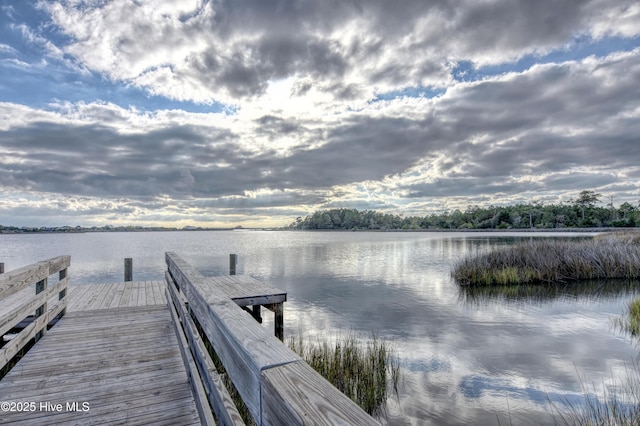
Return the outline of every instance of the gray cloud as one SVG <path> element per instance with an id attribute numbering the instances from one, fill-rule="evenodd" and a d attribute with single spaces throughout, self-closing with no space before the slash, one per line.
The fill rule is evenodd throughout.
<path id="1" fill-rule="evenodd" d="M 272 114 L 255 119 L 259 133 L 273 140 L 292 135 L 303 138 L 301 145 L 283 154 L 270 149 L 253 152 L 241 148 L 241 136 L 223 128 L 183 125 L 137 134 L 122 133 L 109 126 L 71 125 L 37 122 L 0 132 L 0 144 L 12 153 L 0 162 L 0 184 L 7 188 L 78 195 L 145 199 L 166 194 L 172 197 L 219 200 L 233 195 L 240 198 L 210 203 L 221 207 L 276 206 L 323 203 L 329 195 L 319 196 L 317 191 L 327 191 L 336 186 L 401 176 L 422 162 L 437 173 L 432 181 L 397 185 L 412 198 L 470 196 L 485 193 L 502 193 L 514 196 L 525 191 L 558 191 L 618 184 L 627 178 L 617 176 L 615 172 L 629 170 L 630 176 L 637 176 L 640 153 L 636 148 L 640 124 L 633 112 L 639 107 L 640 87 L 630 82 L 640 81 L 640 60 L 636 52 L 597 62 L 549 65 L 515 76 L 507 76 L 461 87 L 407 115 L 399 115 L 390 109 L 384 114 L 351 113 L 337 124 L 326 118 L 327 130 L 311 131 L 306 120 Z M 291 190 L 286 195 L 254 199 L 246 197 L 246 190 Z M 527 176 L 538 176 L 536 180 L 520 180 Z"/>
<path id="2" fill-rule="evenodd" d="M 527 0 L 484 2 L 466 1 L 453 6 L 447 1 L 406 1 L 391 3 L 383 0 L 343 2 L 258 1 L 254 0 L 205 2 L 195 9 L 174 17 L 149 10 L 138 14 L 148 5 L 117 2 L 91 7 L 72 7 L 68 0 L 57 2 L 65 7 L 44 4 L 62 29 L 75 37 L 65 49 L 99 72 L 104 72 L 116 80 L 124 80 L 172 97 L 202 100 L 202 89 L 209 94 L 209 100 L 230 97 L 250 97 L 262 95 L 271 81 L 290 77 L 311 79 L 316 87 L 341 99 L 352 99 L 357 96 L 369 96 L 370 92 L 350 86 L 335 85 L 335 81 L 348 75 L 362 86 L 382 84 L 392 89 L 432 84 L 443 85 L 449 80 L 451 62 L 466 60 L 480 64 L 500 64 L 530 54 L 540 54 L 569 45 L 577 35 L 601 36 L 603 26 L 611 36 L 625 28 L 633 28 L 633 22 L 623 22 L 623 10 L 630 2 L 609 2 L 601 0 L 542 1 L 532 2 Z M 183 90 L 178 92 L 169 87 L 168 74 L 178 85 L 192 86 L 193 94 Z M 620 15 L 619 29 L 605 18 Z M 89 26 L 100 28 L 99 36 L 89 31 Z M 166 72 L 154 74 L 159 68 Z"/>
<path id="3" fill-rule="evenodd" d="M 457 63 L 502 64 L 564 48 L 582 38 L 640 34 L 638 17 L 620 12 L 635 3 L 598 0 L 462 2 L 453 7 L 450 2 L 409 0 L 394 3 L 380 0 L 337 3 L 251 0 L 183 3 L 178 14 L 161 4 L 119 1 L 77 5 L 67 0 L 40 4 L 49 13 L 63 38 L 38 38 L 37 45 L 50 50 L 48 57 L 73 58 L 75 66 L 168 98 L 208 103 L 218 100 L 235 105 L 230 115 L 159 111 L 147 113 L 98 102 L 79 104 L 57 103 L 45 111 L 3 102 L 1 106 L 6 122 L 0 123 L 0 191 L 11 195 L 9 205 L 36 209 L 23 194 L 60 194 L 68 199 L 42 207 L 47 211 L 152 216 L 164 212 L 183 221 L 187 211 L 199 222 L 218 214 L 275 208 L 283 215 L 324 206 L 393 207 L 424 208 L 439 199 L 466 200 L 511 201 L 534 195 L 558 199 L 585 188 L 614 192 L 620 200 L 637 200 L 640 187 L 638 136 L 640 132 L 640 50 L 578 60 L 544 64 L 467 83 L 454 83 L 451 74 Z M 416 96 L 377 102 L 375 95 L 386 92 L 408 93 L 432 85 L 447 88 L 443 95 L 429 100 Z M 73 200 L 86 196 L 86 210 Z"/>

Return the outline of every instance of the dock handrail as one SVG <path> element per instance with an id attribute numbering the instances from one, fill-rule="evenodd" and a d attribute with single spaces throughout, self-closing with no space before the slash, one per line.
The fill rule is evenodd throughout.
<path id="1" fill-rule="evenodd" d="M 179 316 L 184 333 L 199 376 L 206 390 L 208 400 L 221 424 L 242 424 L 238 414 L 215 369 L 195 326 L 196 321 L 213 348 L 256 423 L 260 425 L 282 424 L 293 425 L 313 424 L 324 425 L 344 424 L 357 425 L 367 425 L 378 424 L 373 418 L 311 368 L 308 364 L 260 325 L 251 316 L 225 295 L 216 295 L 200 290 L 207 286 L 209 280 L 174 253 L 168 251 L 165 256 L 168 269 L 165 277 L 168 287 L 168 302 Z"/>
<path id="2" fill-rule="evenodd" d="M 15 355 L 27 345 L 31 339 L 37 340 L 43 336 L 47 329 L 48 324 L 56 317 L 64 315 L 67 304 L 66 294 L 69 280 L 68 271 L 70 264 L 70 256 L 66 255 L 53 258 L 20 268 L 0 275 L 0 301 L 7 305 L 0 314 L 0 337 L 4 335 L 33 314 L 33 321 L 24 328 L 0 349 L 0 369 L 5 367 Z M 52 285 L 48 285 L 49 277 L 58 273 L 58 281 Z M 57 295 L 58 299 L 52 306 L 48 306 L 48 300 Z"/>

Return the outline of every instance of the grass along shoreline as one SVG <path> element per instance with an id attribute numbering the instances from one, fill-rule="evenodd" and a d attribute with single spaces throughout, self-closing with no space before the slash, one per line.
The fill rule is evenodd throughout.
<path id="1" fill-rule="evenodd" d="M 457 283 L 464 285 L 499 285 L 560 283 L 570 281 L 601 279 L 640 279 L 640 232 L 630 232 L 625 234 L 615 233 L 600 235 L 590 239 L 564 240 L 549 239 L 535 240 L 497 249 L 486 253 L 466 257 L 455 265 L 452 274 Z"/>
<path id="2" fill-rule="evenodd" d="M 338 336 L 334 339 L 323 337 L 317 337 L 307 341 L 301 333 L 288 339 L 288 347 L 298 354 L 316 371 L 370 415 L 380 416 L 384 411 L 388 397 L 391 391 L 397 395 L 400 378 L 400 364 L 398 356 L 390 344 L 374 335 L 364 344 L 359 342 L 353 334 Z"/>

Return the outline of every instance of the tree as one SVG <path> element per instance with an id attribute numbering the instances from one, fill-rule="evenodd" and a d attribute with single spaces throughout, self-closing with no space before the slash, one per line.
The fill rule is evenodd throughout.
<path id="1" fill-rule="evenodd" d="M 584 190 L 581 191 L 577 200 L 575 200 L 575 204 L 581 208 L 582 212 L 582 220 L 585 221 L 585 209 L 594 207 L 596 202 L 600 201 L 601 194 L 595 192 L 591 190 Z"/>

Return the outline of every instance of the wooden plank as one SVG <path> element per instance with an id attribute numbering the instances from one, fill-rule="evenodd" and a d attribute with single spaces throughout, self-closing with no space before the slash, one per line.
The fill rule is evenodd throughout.
<path id="1" fill-rule="evenodd" d="M 174 305 L 180 317 L 187 336 L 187 340 L 193 354 L 195 362 L 207 393 L 209 401 L 214 410 L 219 424 L 226 425 L 243 425 L 245 424 L 235 405 L 235 404 L 218 373 L 212 360 L 205 346 L 196 329 L 195 324 L 186 311 L 184 298 L 177 291 L 172 283 L 166 286 L 170 296 L 167 297 Z M 171 277 L 167 274 L 166 278 L 169 284 Z"/>
<path id="2" fill-rule="evenodd" d="M 56 274 L 63 270 L 68 268 L 70 265 L 71 258 L 68 254 L 63 256 L 60 256 L 46 260 L 49 264 L 49 275 Z"/>
<path id="3" fill-rule="evenodd" d="M 118 284 L 114 290 L 114 294 L 110 303 L 108 307 L 109 309 L 116 308 L 120 307 L 123 299 L 124 293 L 124 284 Z"/>
<path id="4" fill-rule="evenodd" d="M 72 311 L 85 310 L 93 310 L 126 307 L 144 306 L 148 304 L 155 305 L 165 304 L 163 297 L 160 302 L 155 302 L 150 296 L 154 291 L 153 286 L 162 285 L 162 281 L 150 281 L 148 282 L 127 282 L 73 286 L 73 297 L 68 308 Z"/>
<path id="5" fill-rule="evenodd" d="M 179 386 L 188 382 L 184 373 L 179 370 L 180 364 L 171 364 L 175 371 L 167 372 L 160 369 L 150 370 L 143 373 L 137 373 L 135 365 L 130 368 L 123 369 L 118 373 L 112 374 L 105 380 L 89 382 L 95 380 L 95 376 L 88 375 L 83 372 L 78 372 L 78 377 L 81 381 L 74 379 L 63 382 L 59 381 L 42 381 L 37 384 L 46 388 L 32 388 L 34 382 L 21 382 L 17 385 L 2 387 L 2 391 L 7 394 L 19 395 L 22 400 L 29 398 L 35 398 L 42 395 L 43 391 L 52 397 L 56 397 L 61 394 L 72 400 L 100 400 L 100 404 L 104 405 L 121 398 L 124 390 L 133 399 L 135 392 L 140 392 L 141 397 L 174 386 Z M 52 375 L 57 378 L 57 374 L 53 370 Z M 190 392 L 186 392 L 187 397 L 191 397 Z M 128 376 L 133 375 L 136 380 Z M 184 391 L 181 397 L 185 396 Z M 159 376 L 163 380 L 158 380 Z"/>
<path id="6" fill-rule="evenodd" d="M 147 305 L 146 292 L 146 282 L 138 282 L 137 284 L 137 288 L 138 292 L 137 299 L 138 306 L 143 306 Z"/>
<path id="7" fill-rule="evenodd" d="M 127 282 L 126 285 L 130 287 L 130 296 L 127 307 L 128 306 L 130 307 L 134 307 L 138 306 L 138 283 L 136 282 Z"/>
<path id="8" fill-rule="evenodd" d="M 0 350 L 0 368 L 4 367 L 26 344 L 30 340 L 35 337 L 37 333 L 41 331 L 49 322 L 52 319 L 65 309 L 66 305 L 66 298 L 65 298 L 54 306 L 51 307 L 47 312 L 36 319 L 24 329 Z"/>
<path id="9" fill-rule="evenodd" d="M 90 308 L 91 310 L 104 309 L 108 309 L 110 302 L 113 297 L 114 292 L 114 288 L 119 285 L 116 283 L 107 283 L 107 284 L 100 286 L 100 290 L 97 294 Z"/>
<path id="10" fill-rule="evenodd" d="M 117 291 L 116 291 L 120 284 L 118 283 L 110 283 L 102 286 L 105 288 L 104 294 L 99 298 L 100 302 L 96 309 L 109 309 L 113 301 L 113 299 L 117 297 Z"/>
<path id="11" fill-rule="evenodd" d="M 165 298 L 164 290 L 166 287 L 166 283 L 162 281 L 157 281 L 154 288 L 154 293 L 155 299 L 157 304 L 162 304 L 167 303 L 166 296 Z"/>
<path id="12" fill-rule="evenodd" d="M 47 278 L 51 275 L 58 272 L 62 269 L 67 268 L 70 264 L 70 256 L 60 256 L 48 260 L 35 263 L 0 275 L 0 299 L 7 297 L 30 285 Z"/>
<path id="13" fill-rule="evenodd" d="M 119 308 L 111 310 L 81 311 L 69 313 L 0 381 L 0 400 L 22 400 L 59 402 L 76 401 L 88 401 L 91 407 L 88 412 L 63 412 L 9 413 L 0 420 L 12 423 L 22 421 L 26 424 L 115 424 L 200 424 L 168 309 L 166 305 L 140 308 Z"/>
<path id="14" fill-rule="evenodd" d="M 92 288 L 93 285 L 78 285 L 74 290 L 74 295 L 72 299 L 70 297 L 69 306 L 70 311 L 82 310 L 86 310 L 91 298 L 93 289 Z"/>
<path id="15" fill-rule="evenodd" d="M 304 361 L 271 368 L 262 372 L 263 383 L 262 396 L 262 424 L 303 425 L 333 425 L 342 424 L 367 426 L 379 423 L 317 373 Z"/>
<path id="16" fill-rule="evenodd" d="M 132 292 L 131 286 L 124 283 L 123 288 L 122 296 L 118 307 L 126 307 L 130 306 L 129 303 L 131 296 L 131 290 Z"/>
<path id="17" fill-rule="evenodd" d="M 41 293 L 37 295 L 33 294 L 30 300 L 23 303 L 23 305 L 14 307 L 12 310 L 0 314 L 0 336 L 3 335 L 26 317 L 33 314 L 36 309 L 37 308 L 45 303 L 51 298 L 56 295 L 67 286 L 69 279 L 68 277 L 58 282 Z"/>
<path id="18" fill-rule="evenodd" d="M 0 301 L 0 312 L 8 312 L 25 303 L 29 300 L 34 297 L 35 293 L 35 285 L 30 285 L 15 293 L 1 300 Z"/>
<path id="19" fill-rule="evenodd" d="M 86 287 L 89 287 L 85 291 L 84 297 L 82 300 L 82 306 L 81 304 L 83 310 L 90 310 L 100 292 L 106 286 L 103 284 L 96 285 L 92 284 Z"/>
<path id="20" fill-rule="evenodd" d="M 70 284 L 67 290 L 67 296 L 69 300 L 68 305 L 68 310 L 71 311 L 76 310 L 76 307 L 80 298 L 82 297 L 84 285 L 76 285 Z"/>
<path id="21" fill-rule="evenodd" d="M 56 382 L 62 385 L 73 385 L 78 387 L 97 388 L 103 384 L 120 383 L 124 385 L 129 381 L 140 381 L 140 378 L 154 372 L 168 374 L 167 372 L 174 368 L 176 363 L 182 363 L 182 360 L 176 360 L 170 352 L 165 358 L 160 358 L 137 365 L 135 369 L 128 369 L 126 375 L 115 375 L 123 372 L 123 366 L 119 365 L 109 366 L 100 366 L 99 370 L 93 369 L 85 371 L 80 375 L 76 369 L 72 372 L 58 371 L 56 374 Z M 31 391 L 45 387 L 51 382 L 50 378 L 38 372 L 37 374 L 24 374 L 4 377 L 2 380 L 2 390 L 10 394 L 22 395 L 18 392 Z M 29 373 L 32 373 L 31 364 Z M 38 368 L 33 370 L 40 371 Z M 74 368 L 78 367 L 74 364 Z"/>
<path id="22" fill-rule="evenodd" d="M 63 399 L 57 395 L 48 396 L 45 400 L 54 404 L 63 404 L 64 408 L 67 401 L 77 401 L 81 407 L 84 402 L 88 403 L 89 410 L 85 412 L 77 412 L 62 410 L 62 412 L 46 412 L 40 411 L 20 413 L 10 413 L 2 419 L 14 424 L 19 421 L 23 421 L 34 424 L 131 424 L 128 418 L 137 418 L 138 423 L 146 420 L 146 424 L 156 424 L 155 419 L 176 418 L 176 410 L 180 413 L 183 423 L 191 425 L 200 423 L 191 397 L 185 398 L 185 386 L 188 392 L 188 383 L 184 376 L 180 382 L 172 382 L 165 386 L 159 384 L 150 388 L 132 392 L 123 392 L 122 388 L 110 399 L 88 399 L 82 396 L 65 395 Z"/>
<path id="23" fill-rule="evenodd" d="M 232 276 L 207 277 L 207 281 L 215 291 L 219 292 L 231 299 L 240 306 L 259 305 L 268 304 L 281 303 L 286 301 L 287 293 L 281 290 L 263 283 L 248 275 L 236 275 Z M 206 293 L 211 295 L 211 292 Z"/>

